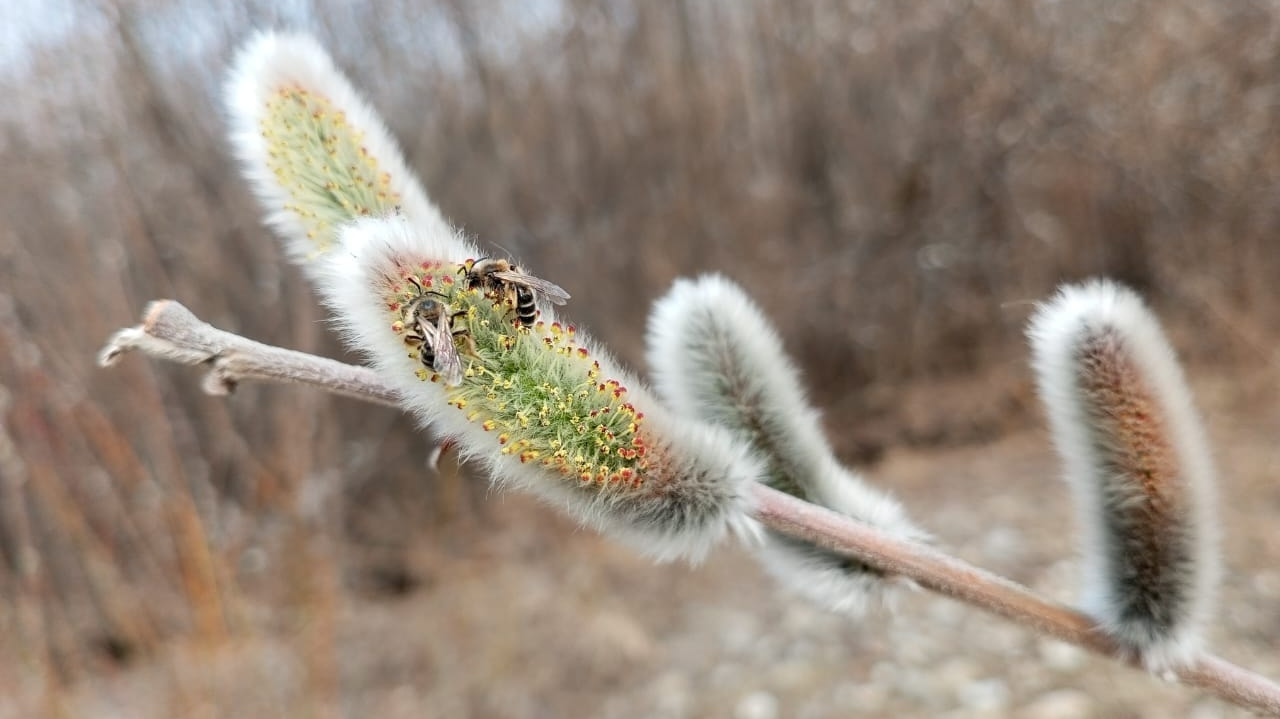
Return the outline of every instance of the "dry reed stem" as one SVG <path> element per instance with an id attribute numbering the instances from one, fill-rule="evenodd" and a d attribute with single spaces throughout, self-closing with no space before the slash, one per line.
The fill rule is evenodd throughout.
<path id="1" fill-rule="evenodd" d="M 1136 658 L 1123 658 L 1121 650 L 1084 614 L 1041 597 L 1022 586 L 922 544 L 900 540 L 821 508 L 759 484 L 753 487 L 751 515 L 770 529 L 843 553 L 886 572 L 903 576 L 934 592 L 973 605 L 1037 632 L 1136 666 Z M 112 364 L 123 352 L 136 349 L 150 355 L 189 364 L 212 363 L 211 381 L 203 383 L 210 394 L 226 394 L 239 380 L 256 379 L 279 382 L 298 382 L 346 396 L 395 406 L 395 392 L 372 370 L 258 343 L 211 327 L 174 300 L 160 300 L 149 305 L 141 326 L 118 331 L 99 355 L 102 365 Z M 1204 654 L 1189 666 L 1173 671 L 1169 677 L 1265 716 L 1280 716 L 1280 684 L 1212 655 Z"/>

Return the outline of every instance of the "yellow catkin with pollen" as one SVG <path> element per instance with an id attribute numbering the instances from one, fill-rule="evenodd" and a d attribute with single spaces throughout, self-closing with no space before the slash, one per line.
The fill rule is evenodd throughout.
<path id="1" fill-rule="evenodd" d="M 582 437 L 572 443 L 591 448 L 595 457 L 620 457 L 626 464 L 618 468 L 584 456 L 575 469 L 565 466 L 564 471 L 591 475 L 596 482 L 609 483 L 621 481 L 620 469 L 628 469 L 628 482 L 642 482 L 645 459 L 635 446 L 643 446 L 641 419 L 624 399 L 627 390 L 617 379 L 600 380 L 600 363 L 576 351 L 574 333 L 566 332 L 560 323 L 540 323 L 532 329 L 520 326 L 504 303 L 454 280 L 467 265 L 405 262 L 382 280 L 387 289 L 382 301 L 391 317 L 411 306 L 420 291 L 436 293 L 451 310 L 451 332 L 455 332 L 455 352 L 467 352 L 467 366 L 460 385 L 449 389 L 448 404 L 465 412 L 468 422 L 479 421 L 485 431 L 500 430 L 497 439 L 501 454 L 516 456 L 525 462 L 546 457 L 552 466 L 560 466 L 567 455 L 564 426 Z M 528 369 L 513 365 L 512 356 L 536 346 L 552 349 L 561 366 L 553 373 L 565 380 L 578 373 L 577 387 L 567 388 L 546 380 L 530 385 L 522 378 Z M 388 324 L 395 333 L 407 336 L 408 323 L 395 319 Z M 420 353 L 421 345 L 405 343 L 411 357 Z M 598 419 L 589 425 L 581 421 L 584 415 Z"/>
<path id="2" fill-rule="evenodd" d="M 291 199 L 283 208 L 294 213 L 304 226 L 317 254 L 327 252 L 335 244 L 337 228 L 355 217 L 386 214 L 395 210 L 401 200 L 400 195 L 391 190 L 390 176 L 380 170 L 377 160 L 363 147 L 364 135 L 351 126 L 326 96 L 297 87 L 279 89 L 266 103 L 260 119 L 261 135 L 267 149 L 266 162 L 277 181 Z"/>

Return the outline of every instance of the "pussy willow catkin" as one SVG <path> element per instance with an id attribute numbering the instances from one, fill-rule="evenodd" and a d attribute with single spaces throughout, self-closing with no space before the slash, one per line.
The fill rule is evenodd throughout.
<path id="1" fill-rule="evenodd" d="M 762 469 L 755 457 L 724 430 L 673 414 L 659 405 L 643 386 L 577 329 L 556 319 L 548 306 L 532 328 L 520 325 L 511 299 L 470 286 L 466 280 L 467 258 L 455 255 L 466 244 L 454 235 L 431 237 L 395 216 L 355 222 L 341 234 L 341 248 L 327 259 L 317 281 L 351 346 L 366 353 L 374 367 L 401 390 L 404 405 L 439 433 L 455 439 L 463 455 L 484 465 L 497 482 L 529 490 L 595 527 L 626 540 L 653 557 L 700 557 L 728 529 L 751 531 L 744 512 L 743 482 L 759 477 Z M 451 387 L 421 361 L 421 348 L 406 343 L 405 307 L 422 291 L 436 293 L 452 317 L 450 326 L 463 368 L 461 382 Z"/>
<path id="2" fill-rule="evenodd" d="M 914 527 L 897 501 L 870 486 L 838 461 L 822 430 L 816 410 L 807 401 L 798 372 L 764 312 L 742 289 L 724 277 L 714 275 L 680 281 L 656 303 L 648 324 L 648 357 L 658 392 L 666 404 L 683 415 L 723 427 L 756 452 L 766 463 L 765 484 L 862 521 L 903 539 L 924 539 L 925 533 Z M 800 594 L 836 611 L 856 613 L 882 595 L 887 583 L 880 572 L 844 556 L 777 533 L 768 533 L 759 553 L 765 565 L 779 580 Z"/>
<path id="3" fill-rule="evenodd" d="M 1106 280 L 1065 287 L 1056 297 L 1039 308 L 1028 329 L 1039 388 L 1075 499 L 1083 539 L 1084 607 L 1121 643 L 1139 654 L 1150 668 L 1165 668 L 1190 660 L 1200 644 L 1202 625 L 1209 616 L 1219 570 L 1212 467 L 1207 444 L 1178 363 L 1156 320 L 1134 292 Z"/>

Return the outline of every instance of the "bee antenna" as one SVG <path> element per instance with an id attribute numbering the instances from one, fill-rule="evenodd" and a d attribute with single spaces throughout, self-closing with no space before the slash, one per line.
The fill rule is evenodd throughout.
<path id="1" fill-rule="evenodd" d="M 422 285 L 415 279 L 411 276 L 404 278 L 418 289 L 420 294 L 424 292 Z"/>

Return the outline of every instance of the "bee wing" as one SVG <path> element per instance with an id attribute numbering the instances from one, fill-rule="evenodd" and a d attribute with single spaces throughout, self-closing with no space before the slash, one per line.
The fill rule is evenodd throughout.
<path id="1" fill-rule="evenodd" d="M 460 356 L 454 343 L 447 310 L 442 312 L 436 326 L 432 340 L 432 349 L 435 355 L 433 369 L 443 377 L 446 386 L 455 386 L 461 383 L 463 375 Z"/>
<path id="2" fill-rule="evenodd" d="M 496 271 L 493 276 L 511 283 L 523 285 L 532 289 L 543 295 L 552 303 L 558 305 L 564 305 L 571 296 L 564 289 L 549 281 L 522 272 Z"/>

